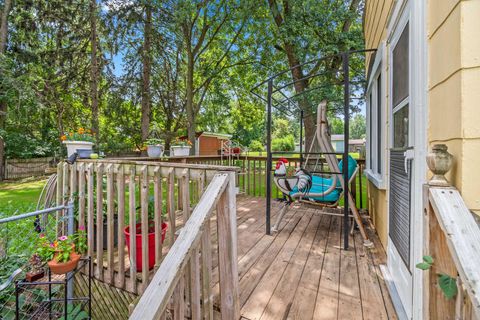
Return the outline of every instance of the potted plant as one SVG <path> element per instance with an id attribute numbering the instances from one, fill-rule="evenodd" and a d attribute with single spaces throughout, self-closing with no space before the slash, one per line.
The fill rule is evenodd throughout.
<path id="1" fill-rule="evenodd" d="M 92 151 L 94 143 L 94 139 L 95 133 L 92 133 L 90 129 L 79 128 L 76 132 L 68 132 L 61 136 L 62 142 L 66 145 L 67 149 L 67 157 L 69 157 L 75 153 L 77 153 L 79 157 L 83 159 L 86 158 L 90 158 Z"/>
<path id="2" fill-rule="evenodd" d="M 148 269 L 150 270 L 154 268 L 155 262 L 155 235 L 154 212 L 154 198 L 152 195 L 149 199 L 148 208 Z M 139 272 L 143 270 L 142 255 L 142 250 L 143 246 L 142 239 L 142 222 L 136 224 L 135 229 L 136 264 L 137 270 Z M 130 254 L 130 228 L 129 226 L 124 229 L 126 243 L 128 248 L 129 256 Z M 168 226 L 167 222 L 162 222 L 161 228 L 162 228 L 161 238 L 161 242 L 164 242 L 166 233 Z M 162 205 L 162 220 L 165 221 L 166 219 L 166 215 L 164 215 L 164 202 Z M 137 221 L 141 220 L 140 219 L 139 215 L 137 215 Z M 137 211 L 141 208 L 138 206 Z"/>
<path id="3" fill-rule="evenodd" d="M 29 282 L 33 282 L 40 279 L 44 277 L 45 274 L 44 265 L 41 259 L 38 254 L 33 254 L 29 261 L 29 270 L 26 274 L 26 281 Z"/>
<path id="4" fill-rule="evenodd" d="M 163 141 L 159 139 L 155 138 L 150 138 L 146 140 L 145 144 L 147 148 L 147 153 L 149 157 L 157 158 L 163 156 L 164 148 Z"/>
<path id="5" fill-rule="evenodd" d="M 46 262 L 52 273 L 57 274 L 65 274 L 75 269 L 82 254 L 86 252 L 87 248 L 86 241 L 86 235 L 85 228 L 81 225 L 78 232 L 70 236 L 61 236 L 54 240 L 49 239 L 45 234 L 41 234 L 39 238 L 36 253 L 42 261 Z"/>
<path id="6" fill-rule="evenodd" d="M 187 139 L 179 139 L 178 136 L 172 144 L 171 149 L 171 156 L 188 156 L 190 152 L 190 149 L 192 145 L 192 142 Z"/>

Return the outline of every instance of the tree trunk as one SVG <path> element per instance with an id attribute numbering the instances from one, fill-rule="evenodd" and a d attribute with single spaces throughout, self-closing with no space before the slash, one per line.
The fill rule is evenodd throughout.
<path id="1" fill-rule="evenodd" d="M 3 10 L 0 19 L 0 56 L 2 56 L 5 52 L 7 42 L 8 28 L 8 18 L 12 5 L 12 0 L 5 0 Z M 5 178 L 5 143 L 4 138 L 0 135 L 0 182 Z M 3 100 L 0 100 L 0 129 L 5 129 L 7 110 L 7 101 Z M 3 88 L 0 88 L 1 89 L 3 92 Z"/>
<path id="2" fill-rule="evenodd" d="M 299 101 L 299 107 L 303 110 L 304 114 L 305 138 L 305 152 L 309 151 L 311 144 L 315 136 L 316 130 L 316 116 L 315 109 L 312 109 L 305 97 L 300 97 Z M 295 81 L 294 86 L 295 94 L 301 94 L 308 88 L 308 84 L 306 80 L 300 80 L 305 77 L 303 71 L 301 67 L 296 67 L 291 70 L 292 79 Z M 301 63 L 297 57 L 296 58 L 294 47 L 290 43 L 286 42 L 284 44 L 285 50 L 290 68 L 297 66 Z M 317 152 L 320 150 L 316 147 L 312 148 L 312 152 Z"/>
<path id="3" fill-rule="evenodd" d="M 91 34 L 91 84 L 90 91 L 92 119 L 92 132 L 94 133 L 97 146 L 98 148 L 99 140 L 99 110 L 98 87 L 98 78 L 99 74 L 98 69 L 98 62 L 97 51 L 98 47 L 97 40 L 97 25 L 96 27 L 97 19 L 97 9 L 96 0 L 90 0 L 90 12 Z"/>
<path id="4" fill-rule="evenodd" d="M 194 96 L 193 88 L 194 66 L 194 56 L 189 51 L 188 57 L 186 89 L 186 102 L 187 124 L 188 140 L 192 141 L 192 146 L 190 150 L 190 155 L 195 155 L 195 137 L 196 117 L 193 100 Z"/>
<path id="5" fill-rule="evenodd" d="M 149 135 L 150 118 L 151 108 L 150 86 L 151 64 L 151 48 L 152 26 L 152 11 L 151 4 L 147 2 L 146 7 L 146 19 L 144 27 L 144 34 L 143 57 L 143 70 L 142 93 L 141 121 L 141 137 L 143 142 L 145 142 Z"/>

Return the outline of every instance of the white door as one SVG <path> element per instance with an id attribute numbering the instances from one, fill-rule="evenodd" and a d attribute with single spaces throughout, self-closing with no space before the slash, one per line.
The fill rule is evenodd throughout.
<path id="1" fill-rule="evenodd" d="M 411 71 L 410 25 L 407 14 L 402 18 L 394 29 L 391 39 L 389 52 L 390 94 L 390 128 L 389 177 L 388 228 L 387 265 L 405 313 L 408 318 L 412 318 L 412 269 L 414 265 L 412 258 L 412 192 L 415 182 L 412 175 L 414 163 L 413 158 L 414 149 L 413 140 L 414 134 L 413 130 L 414 116 L 410 101 Z"/>

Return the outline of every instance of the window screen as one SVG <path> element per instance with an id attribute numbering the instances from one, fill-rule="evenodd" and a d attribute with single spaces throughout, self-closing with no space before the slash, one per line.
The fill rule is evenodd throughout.
<path id="1" fill-rule="evenodd" d="M 409 24 L 407 23 L 394 49 L 392 54 L 393 58 L 392 65 L 393 74 L 392 87 L 393 85 L 392 92 L 393 106 L 395 107 L 409 95 L 409 28 Z"/>

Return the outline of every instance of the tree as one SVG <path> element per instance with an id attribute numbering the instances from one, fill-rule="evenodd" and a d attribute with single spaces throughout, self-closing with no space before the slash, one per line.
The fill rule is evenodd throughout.
<path id="1" fill-rule="evenodd" d="M 8 105 L 4 98 L 2 98 L 4 89 L 0 87 L 0 151 L 0 181 L 4 179 L 5 147 L 4 135 L 3 131 L 5 126 L 5 121 L 7 110 Z M 3 7 L 0 13 L 0 59 L 4 59 L 4 55 L 7 42 L 8 34 L 8 20 L 13 0 L 5 0 Z"/>
<path id="2" fill-rule="evenodd" d="M 176 8 L 176 18 L 180 23 L 180 28 L 184 41 L 186 60 L 186 110 L 188 139 L 194 142 L 198 114 L 212 81 L 216 78 L 226 69 L 235 65 L 228 63 L 230 53 L 235 49 L 235 45 L 245 25 L 245 16 L 235 2 L 226 0 L 220 1 L 203 0 L 201 1 L 180 1 Z M 190 150 L 191 154 L 195 154 L 195 143 Z"/>
<path id="3" fill-rule="evenodd" d="M 362 114 L 358 113 L 351 119 L 350 120 L 350 138 L 355 139 L 364 139 L 366 136 L 366 119 L 364 115 Z"/>
<path id="4" fill-rule="evenodd" d="M 151 57 L 152 53 L 151 51 L 152 29 L 152 6 L 149 0 L 145 5 L 144 39 L 142 55 L 143 63 L 143 68 L 142 97 L 141 120 L 141 135 L 143 143 L 148 138 L 149 132 L 150 121 L 151 103 L 150 93 L 151 87 L 150 79 L 151 71 Z"/>
<path id="5" fill-rule="evenodd" d="M 310 145 L 315 133 L 315 113 L 316 103 L 310 103 L 308 95 L 302 95 L 310 86 L 313 80 L 312 76 L 324 70 L 326 75 L 322 77 L 322 83 L 336 84 L 342 79 L 337 79 L 337 73 L 342 59 L 336 58 L 320 60 L 307 70 L 302 64 L 315 58 L 325 57 L 331 54 L 353 49 L 361 49 L 363 45 L 361 30 L 361 21 L 358 11 L 362 0 L 355 0 L 338 2 L 324 1 L 298 1 L 284 0 L 281 5 L 275 0 L 267 0 L 273 20 L 273 31 L 275 36 L 273 46 L 283 53 L 291 70 L 291 76 L 294 82 L 295 94 L 299 95 L 298 103 L 304 114 L 306 145 Z M 322 99 L 330 100 L 337 98 L 342 92 L 337 89 L 327 88 L 331 92 L 321 91 Z"/>
<path id="6" fill-rule="evenodd" d="M 341 119 L 337 117 L 333 117 L 333 118 L 329 120 L 331 134 L 343 134 L 344 132 L 344 121 Z"/>
<path id="7" fill-rule="evenodd" d="M 96 136 L 97 146 L 98 144 L 100 135 L 99 130 L 99 91 L 98 93 L 99 69 L 97 51 L 98 47 L 97 40 L 97 7 L 96 0 L 90 0 L 90 21 L 91 35 L 90 39 L 91 53 L 91 66 L 90 70 L 91 74 L 90 96 L 91 102 L 92 124 L 92 131 Z"/>

